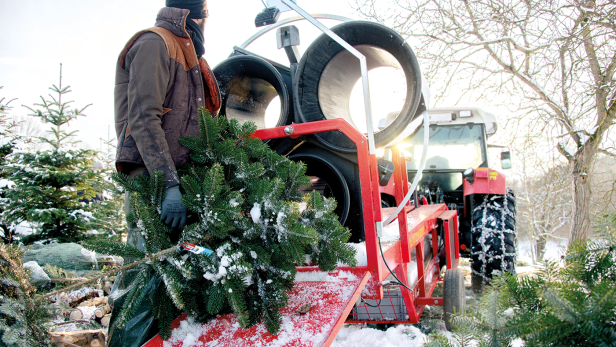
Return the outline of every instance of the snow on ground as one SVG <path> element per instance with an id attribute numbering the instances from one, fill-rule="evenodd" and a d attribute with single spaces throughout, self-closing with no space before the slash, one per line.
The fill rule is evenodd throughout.
<path id="1" fill-rule="evenodd" d="M 362 346 L 379 347 L 421 347 L 427 340 L 426 336 L 417 327 L 410 325 L 399 325 L 393 326 L 384 331 L 367 327 L 363 325 L 351 325 L 342 327 L 331 347 L 358 347 Z"/>
<path id="2" fill-rule="evenodd" d="M 562 255 L 564 255 L 566 250 L 567 244 L 567 240 L 565 239 L 563 240 L 547 240 L 545 248 L 545 252 L 543 260 L 549 260 L 556 261 L 560 260 Z M 530 240 L 526 239 L 519 239 L 517 247 L 518 253 L 517 260 L 522 261 L 528 264 L 532 264 L 531 247 Z"/>

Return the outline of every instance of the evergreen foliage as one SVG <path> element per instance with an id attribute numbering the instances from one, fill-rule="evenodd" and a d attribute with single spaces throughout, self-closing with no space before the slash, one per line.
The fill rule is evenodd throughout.
<path id="1" fill-rule="evenodd" d="M 160 220 L 159 213 L 166 189 L 162 175 L 156 171 L 148 178 L 142 176 L 132 179 L 120 174 L 117 178 L 121 185 L 131 193 L 132 212 L 127 216 L 128 222 L 137 226 L 145 240 L 145 252 L 103 240 L 96 244 L 86 242 L 86 247 L 105 254 L 129 256 L 134 259 L 143 259 L 146 255 L 170 248 L 185 242 L 213 250 L 213 255 L 186 253 L 167 256 L 163 259 L 153 259 L 139 274 L 124 303 L 120 322 L 124 323 L 132 317 L 146 286 L 156 277 L 160 277 L 161 284 L 157 291 L 153 312 L 159 322 L 163 339 L 170 337 L 170 324 L 179 310 L 184 310 L 202 322 L 218 314 L 234 312 L 242 327 L 249 327 L 263 320 L 269 332 L 275 334 L 280 330 L 281 318 L 278 310 L 287 304 L 286 290 L 293 288 L 296 264 L 304 264 L 306 254 L 310 253 L 322 270 L 334 269 L 338 261 L 355 265 L 354 250 L 345 243 L 350 236 L 348 229 L 341 227 L 334 213 L 335 202 L 321 197 L 316 191 L 305 198 L 298 189 L 310 185 L 310 179 L 305 174 L 305 164 L 292 162 L 270 150 L 261 140 L 253 137 L 257 126 L 249 122 L 240 125 L 237 120 L 211 117 L 207 111 L 201 108 L 199 115 L 201 137 L 186 136 L 181 139 L 182 144 L 191 149 L 191 161 L 180 170 L 183 201 L 192 217 L 180 236 Z M 303 210 L 299 207 L 303 203 L 307 207 Z"/>
<path id="2" fill-rule="evenodd" d="M 506 274 L 494 280 L 488 287 L 482 298 L 478 309 L 470 315 L 453 317 L 453 323 L 459 330 L 454 335 L 470 335 L 482 346 L 509 346 L 514 339 L 521 338 L 527 346 L 616 346 L 616 213 L 612 213 L 598 234 L 598 239 L 574 242 L 568 249 L 562 263 L 556 262 L 544 262 L 540 273 L 517 276 Z M 438 341 L 433 341 L 432 346 L 437 346 Z"/>
<path id="3" fill-rule="evenodd" d="M 105 237 L 111 237 L 118 240 L 122 240 L 122 234 L 126 235 L 127 227 L 124 215 L 124 203 L 125 201 L 124 190 L 116 181 L 112 179 L 115 165 L 115 139 L 104 140 L 105 149 L 101 151 L 99 158 L 102 161 L 99 175 L 100 179 L 96 181 L 93 187 L 96 192 L 100 192 L 96 197 L 95 202 L 92 206 L 94 210 L 94 220 L 91 226 Z"/>
<path id="4" fill-rule="evenodd" d="M 6 168 L 7 160 L 7 156 L 11 154 L 15 148 L 19 147 L 21 142 L 15 130 L 17 124 L 9 120 L 7 112 L 13 108 L 9 104 L 16 99 L 7 100 L 4 97 L 0 99 L 0 236 L 5 243 L 12 243 L 12 229 L 10 223 L 6 223 L 1 217 L 6 209 L 7 200 L 6 199 L 6 191 L 16 184 L 9 180 L 10 174 Z"/>
<path id="5" fill-rule="evenodd" d="M 39 140 L 51 145 L 51 149 L 33 152 L 14 151 L 6 168 L 10 174 L 10 180 L 17 183 L 15 187 L 6 192 L 7 201 L 3 218 L 6 222 L 16 224 L 26 221 L 40 225 L 40 233 L 26 237 L 22 241 L 27 243 L 40 239 L 44 240 L 75 241 L 83 237 L 92 219 L 92 207 L 89 201 L 96 195 L 95 184 L 101 175 L 92 170 L 96 155 L 96 151 L 74 148 L 72 138 L 76 131 L 68 132 L 64 129 L 73 120 L 80 116 L 84 116 L 83 112 L 89 105 L 80 109 L 69 110 L 70 101 L 63 101 L 63 96 L 70 92 L 69 86 L 62 87 L 62 76 L 60 71 L 60 82 L 58 86 L 54 85 L 50 88 L 57 96 L 50 95 L 48 100 L 41 96 L 42 103 L 34 105 L 40 109 L 27 108 L 33 112 L 32 116 L 40 118 L 44 122 L 51 125 L 49 138 L 40 137 Z"/>
<path id="6" fill-rule="evenodd" d="M 30 283 L 27 270 L 23 268 L 20 260 L 23 252 L 16 246 L 6 246 L 0 243 L 0 346 L 17 347 L 34 347 L 51 346 L 50 339 L 43 324 L 51 320 L 53 314 L 49 308 L 34 301 L 34 294 L 36 290 Z"/>

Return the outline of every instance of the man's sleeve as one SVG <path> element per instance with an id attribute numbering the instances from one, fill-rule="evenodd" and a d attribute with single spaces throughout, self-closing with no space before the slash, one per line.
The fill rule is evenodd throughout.
<path id="1" fill-rule="evenodd" d="M 176 170 L 162 126 L 163 105 L 165 98 L 170 76 L 169 67 L 170 61 L 165 42 L 155 33 L 145 33 L 138 39 L 128 53 L 125 66 L 129 71 L 128 98 L 128 126 L 131 134 L 149 172 L 158 171 L 163 174 L 167 188 L 180 184 Z"/>

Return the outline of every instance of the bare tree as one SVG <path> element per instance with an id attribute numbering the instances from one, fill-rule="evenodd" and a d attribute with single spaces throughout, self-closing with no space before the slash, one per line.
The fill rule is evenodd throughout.
<path id="1" fill-rule="evenodd" d="M 548 165 L 546 161 L 539 158 L 528 148 L 521 148 L 515 152 L 521 165 L 517 169 L 520 179 L 512 183 L 517 193 L 517 223 L 518 235 L 526 235 L 530 242 L 531 257 L 534 264 L 543 259 L 547 241 L 551 239 L 560 239 L 565 229 L 570 226 L 572 218 L 572 211 L 571 180 L 569 173 L 569 166 L 561 160 L 559 165 L 558 158 L 550 158 L 553 162 Z"/>
<path id="2" fill-rule="evenodd" d="M 387 24 L 417 43 L 415 50 L 430 81 L 446 81 L 435 94 L 442 94 L 458 80 L 468 81 L 467 90 L 479 90 L 484 97 L 506 96 L 515 107 L 518 113 L 533 117 L 530 130 L 560 136 L 556 148 L 568 162 L 573 183 L 574 211 L 569 242 L 587 237 L 591 224 L 590 205 L 592 192 L 589 171 L 598 153 L 616 156 L 615 147 L 604 148 L 606 137 L 616 118 L 615 88 L 616 52 L 616 3 L 612 0 L 421 0 L 355 0 L 359 12 L 371 19 Z"/>

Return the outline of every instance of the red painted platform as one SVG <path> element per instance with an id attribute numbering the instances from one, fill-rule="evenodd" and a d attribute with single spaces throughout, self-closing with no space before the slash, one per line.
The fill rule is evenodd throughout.
<path id="1" fill-rule="evenodd" d="M 283 317 L 281 329 L 279 335 L 272 335 L 268 333 L 264 324 L 262 323 L 247 329 L 240 328 L 235 316 L 231 314 L 220 316 L 205 325 L 189 324 L 184 314 L 174 321 L 172 336 L 168 341 L 164 342 L 158 335 L 144 345 L 144 347 L 215 346 L 219 347 L 230 346 L 329 346 L 344 323 L 361 292 L 370 277 L 370 273 L 366 273 L 362 278 L 342 278 L 345 274 L 336 272 L 332 277 L 322 273 L 323 277 L 327 277 L 325 281 L 304 281 L 296 282 L 295 286 L 289 293 L 289 304 L 280 311 Z M 294 312 L 308 302 L 312 304 L 310 311 L 302 315 Z M 189 325 L 193 333 L 197 331 L 199 335 L 185 341 Z"/>

